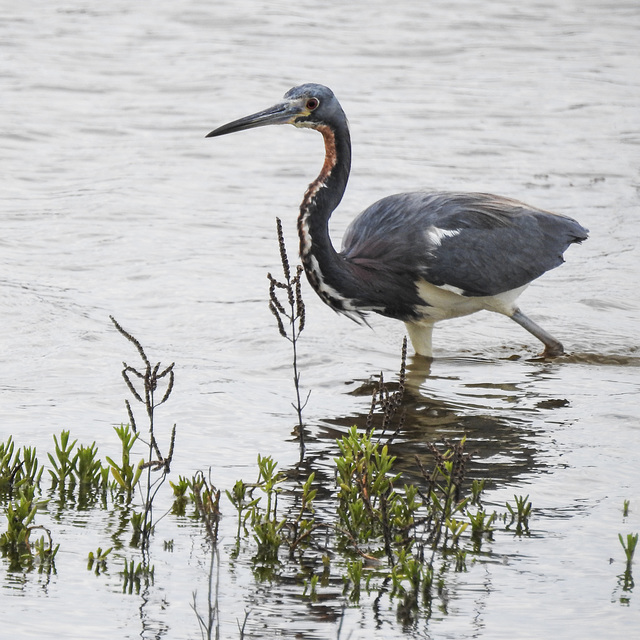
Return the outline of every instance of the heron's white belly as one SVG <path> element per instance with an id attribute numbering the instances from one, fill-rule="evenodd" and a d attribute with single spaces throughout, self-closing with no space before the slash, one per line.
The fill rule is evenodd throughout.
<path id="1" fill-rule="evenodd" d="M 442 287 L 434 285 L 423 280 L 417 284 L 418 294 L 426 304 L 423 309 L 424 317 L 434 322 L 471 314 L 481 310 L 487 310 L 511 316 L 517 307 L 515 301 L 528 285 L 514 289 L 492 296 L 484 296 L 474 297 L 461 295 L 461 291 L 451 287 Z"/>

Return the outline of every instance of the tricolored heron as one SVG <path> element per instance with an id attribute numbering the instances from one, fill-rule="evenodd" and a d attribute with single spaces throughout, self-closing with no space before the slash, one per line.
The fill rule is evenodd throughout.
<path id="1" fill-rule="evenodd" d="M 336 311 L 361 322 L 369 311 L 404 321 L 416 353 L 432 357 L 432 330 L 435 322 L 487 310 L 507 315 L 545 344 L 544 355 L 560 356 L 564 351 L 561 343 L 521 312 L 515 301 L 531 281 L 563 263 L 563 252 L 573 243 L 579 243 L 587 238 L 587 230 L 571 218 L 532 207 L 512 199 L 483 193 L 419 192 L 394 195 L 379 200 L 356 217 L 346 231 L 341 252 L 335 250 L 330 239 L 328 225 L 330 217 L 342 199 L 350 173 L 351 145 L 347 119 L 340 104 L 330 89 L 318 84 L 303 84 L 288 91 L 281 102 L 270 108 L 221 126 L 207 135 L 212 137 L 271 124 L 290 124 L 319 131 L 324 137 L 325 159 L 321 171 L 304 194 L 298 218 L 301 260 L 310 284 L 322 300 Z"/>

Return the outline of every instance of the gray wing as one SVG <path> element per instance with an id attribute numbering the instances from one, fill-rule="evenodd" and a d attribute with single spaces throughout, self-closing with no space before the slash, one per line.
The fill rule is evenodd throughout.
<path id="1" fill-rule="evenodd" d="M 488 194 L 435 192 L 399 194 L 382 199 L 361 213 L 351 224 L 344 236 L 342 256 L 358 268 L 409 276 L 415 280 L 422 278 L 435 285 L 454 287 L 469 296 L 495 295 L 525 285 L 545 272 L 562 264 L 564 252 L 570 244 L 587 238 L 588 231 L 571 218 L 530 207 L 518 201 Z"/>

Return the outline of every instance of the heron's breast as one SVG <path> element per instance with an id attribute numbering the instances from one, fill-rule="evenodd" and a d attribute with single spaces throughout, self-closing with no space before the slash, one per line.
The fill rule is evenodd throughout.
<path id="1" fill-rule="evenodd" d="M 516 308 L 515 301 L 528 285 L 523 286 L 492 296 L 465 296 L 461 289 L 447 285 L 441 286 L 434 285 L 424 280 L 420 280 L 415 283 L 418 295 L 425 305 L 420 311 L 424 316 L 437 321 L 468 315 L 481 310 L 487 310 L 511 316 Z"/>

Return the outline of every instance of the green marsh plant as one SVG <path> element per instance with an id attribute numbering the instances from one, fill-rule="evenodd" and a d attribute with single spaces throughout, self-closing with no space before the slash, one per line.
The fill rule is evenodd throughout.
<path id="1" fill-rule="evenodd" d="M 75 468 L 76 458 L 72 455 L 77 439 L 70 443 L 70 431 L 64 429 L 60 435 L 59 440 L 54 433 L 55 457 L 50 453 L 47 454 L 53 469 L 49 469 L 53 487 L 59 487 L 61 491 L 65 489 L 67 482 L 74 487 L 76 482 L 75 473 Z"/>
<path id="2" fill-rule="evenodd" d="M 12 436 L 9 436 L 6 442 L 0 442 L 0 496 L 4 494 L 10 496 L 18 489 L 25 484 L 39 486 L 44 469 L 38 462 L 35 447 L 20 447 L 16 449 Z"/>
<path id="3" fill-rule="evenodd" d="M 41 572 L 45 569 L 49 571 L 54 568 L 54 561 L 59 545 L 54 546 L 50 531 L 45 526 L 33 524 L 38 509 L 44 507 L 47 502 L 37 502 L 36 497 L 36 486 L 32 484 L 24 484 L 17 491 L 16 500 L 9 502 L 6 508 L 7 530 L 0 535 L 0 549 L 4 555 L 8 557 L 11 570 L 24 569 L 30 569 L 37 563 Z M 40 530 L 45 533 L 38 539 L 32 541 L 31 536 L 35 530 Z"/>
<path id="4" fill-rule="evenodd" d="M 226 495 L 236 509 L 238 515 L 237 524 L 235 556 L 239 553 L 241 538 L 251 535 L 256 547 L 254 558 L 254 565 L 263 578 L 270 576 L 281 562 L 279 553 L 282 548 L 288 549 L 288 557 L 291 561 L 295 556 L 310 540 L 314 531 L 323 526 L 316 521 L 314 505 L 317 490 L 314 486 L 315 474 L 311 473 L 306 480 L 296 487 L 294 502 L 284 513 L 280 513 L 278 504 L 283 485 L 288 478 L 277 469 L 277 464 L 271 457 L 258 455 L 258 478 L 253 484 L 238 480 L 231 491 L 227 490 Z M 286 494 L 292 495 L 289 489 Z"/>
<path id="5" fill-rule="evenodd" d="M 395 490 L 400 474 L 391 473 L 396 458 L 389 454 L 388 445 L 381 445 L 374 441 L 372 433 L 359 434 L 353 426 L 346 435 L 337 442 L 341 455 L 335 459 L 337 471 L 338 495 L 338 514 L 341 524 L 358 543 L 366 543 L 373 539 L 382 539 L 384 543 L 384 550 L 392 565 L 395 561 L 392 546 L 392 539 L 404 532 L 409 532 L 413 526 L 415 511 L 422 503 L 416 500 L 415 490 L 406 486 L 404 494 Z"/>
<path id="6" fill-rule="evenodd" d="M 131 460 L 133 447 L 138 439 L 139 433 L 132 431 L 131 426 L 127 424 L 118 426 L 113 428 L 121 444 L 121 462 L 117 463 L 111 458 L 107 456 L 106 459 L 110 466 L 110 471 L 125 499 L 127 504 L 130 502 L 137 486 L 144 467 L 144 458 L 134 465 Z"/>
<path id="7" fill-rule="evenodd" d="M 279 549 L 285 540 L 283 528 L 287 522 L 286 518 L 278 518 L 278 495 L 280 491 L 278 485 L 284 481 L 284 477 L 277 469 L 277 463 L 269 456 L 258 456 L 258 463 L 259 475 L 253 489 L 262 492 L 266 500 L 265 508 L 258 508 L 263 498 L 259 498 L 252 511 L 251 518 L 254 539 L 257 545 L 257 552 L 254 560 L 259 563 L 273 564 L 277 562 Z"/>
<path id="8" fill-rule="evenodd" d="M 149 566 L 146 563 L 140 562 L 137 565 L 133 559 L 128 562 L 125 559 L 124 569 L 121 573 L 123 580 L 123 593 L 133 594 L 134 593 L 139 594 L 142 587 L 146 588 L 154 583 L 155 570 L 153 566 Z"/>
<path id="9" fill-rule="evenodd" d="M 94 571 L 95 575 L 99 575 L 107 571 L 107 558 L 113 548 L 113 547 L 104 550 L 99 546 L 94 554 L 94 552 L 89 552 L 88 556 L 87 569 Z"/>
<path id="10" fill-rule="evenodd" d="M 80 445 L 77 450 L 75 458 L 75 468 L 78 484 L 81 486 L 102 486 L 106 483 L 108 476 L 108 468 L 104 468 L 98 456 L 98 449 L 94 441 L 90 446 Z"/>
<path id="11" fill-rule="evenodd" d="M 193 501 L 195 509 L 195 516 L 203 521 L 208 539 L 213 547 L 217 544 L 220 515 L 220 500 L 221 492 L 212 483 L 210 478 L 206 479 L 201 470 L 194 475 L 189 483 L 191 490 L 191 497 Z"/>
<path id="12" fill-rule="evenodd" d="M 189 502 L 189 497 L 188 492 L 192 483 L 189 479 L 183 476 L 179 476 L 177 482 L 168 481 L 173 491 L 173 498 L 174 500 L 171 511 L 175 515 L 182 516 L 186 515 L 186 508 Z"/>
<path id="13" fill-rule="evenodd" d="M 619 540 L 623 548 L 625 554 L 626 560 L 625 570 L 621 578 L 622 587 L 623 591 L 627 592 L 632 590 L 634 586 L 634 582 L 632 572 L 632 566 L 634 554 L 639 540 L 639 533 L 629 534 L 625 537 L 618 533 Z"/>
<path id="14" fill-rule="evenodd" d="M 639 538 L 639 534 L 627 534 L 626 539 L 621 535 L 623 534 L 618 534 L 619 539 L 625 553 L 626 559 L 626 568 L 630 572 L 632 564 L 635 551 Z"/>
<path id="15" fill-rule="evenodd" d="M 515 508 L 508 502 L 506 503 L 506 507 L 509 513 L 510 521 L 506 524 L 506 528 L 509 529 L 515 524 L 515 534 L 519 536 L 529 533 L 529 518 L 531 514 L 532 506 L 528 496 L 520 496 L 514 495 Z"/>
<path id="16" fill-rule="evenodd" d="M 250 485 L 241 480 L 237 480 L 234 485 L 231 491 L 227 490 L 225 492 L 229 500 L 235 508 L 238 516 L 236 538 L 238 545 L 241 535 L 248 535 L 247 522 L 252 516 L 254 507 L 259 503 L 260 498 L 254 498 L 253 493 L 254 485 Z"/>
<path id="17" fill-rule="evenodd" d="M 66 501 L 74 498 L 77 488 L 77 508 L 85 509 L 93 504 L 101 493 L 104 497 L 109 484 L 109 467 L 103 465 L 98 455 L 98 449 L 95 441 L 90 445 L 77 445 L 77 439 L 71 439 L 70 431 L 62 430 L 58 438 L 54 433 L 54 453 L 48 453 L 48 457 L 52 467 L 49 471 L 52 490 L 58 490 L 58 504 L 62 507 Z"/>
<path id="18" fill-rule="evenodd" d="M 252 540 L 254 569 L 257 579 L 275 579 L 280 573 L 293 570 L 287 562 L 300 562 L 298 572 L 308 598 L 316 598 L 325 578 L 313 570 L 322 560 L 323 576 L 329 576 L 331 557 L 342 567 L 345 594 L 351 602 L 359 602 L 362 589 L 379 588 L 400 599 L 399 608 L 410 616 L 419 602 L 429 606 L 433 597 L 432 588 L 441 593 L 445 570 L 466 571 L 469 553 L 478 553 L 483 540 L 490 538 L 498 515 L 484 511 L 482 504 L 483 482 L 464 483 L 469 455 L 465 450 L 466 440 L 428 446 L 434 466 L 428 471 L 421 466 L 423 482 L 418 485 L 404 481 L 392 452 L 393 440 L 404 425 L 402 405 L 406 351 L 405 342 L 398 386 L 391 392 L 381 377 L 373 392 L 370 412 L 363 430 L 352 427 L 337 442 L 339 455 L 335 459 L 336 492 L 318 508 L 315 472 L 300 482 L 297 474 L 286 476 L 278 471 L 276 462 L 270 457 L 258 457 L 258 479 L 251 484 L 239 479 L 226 493 L 237 512 L 237 539 L 234 554 L 239 555 L 241 538 Z M 435 568 L 436 558 L 443 563 L 438 573 Z M 289 549 L 288 559 L 282 551 Z"/>

